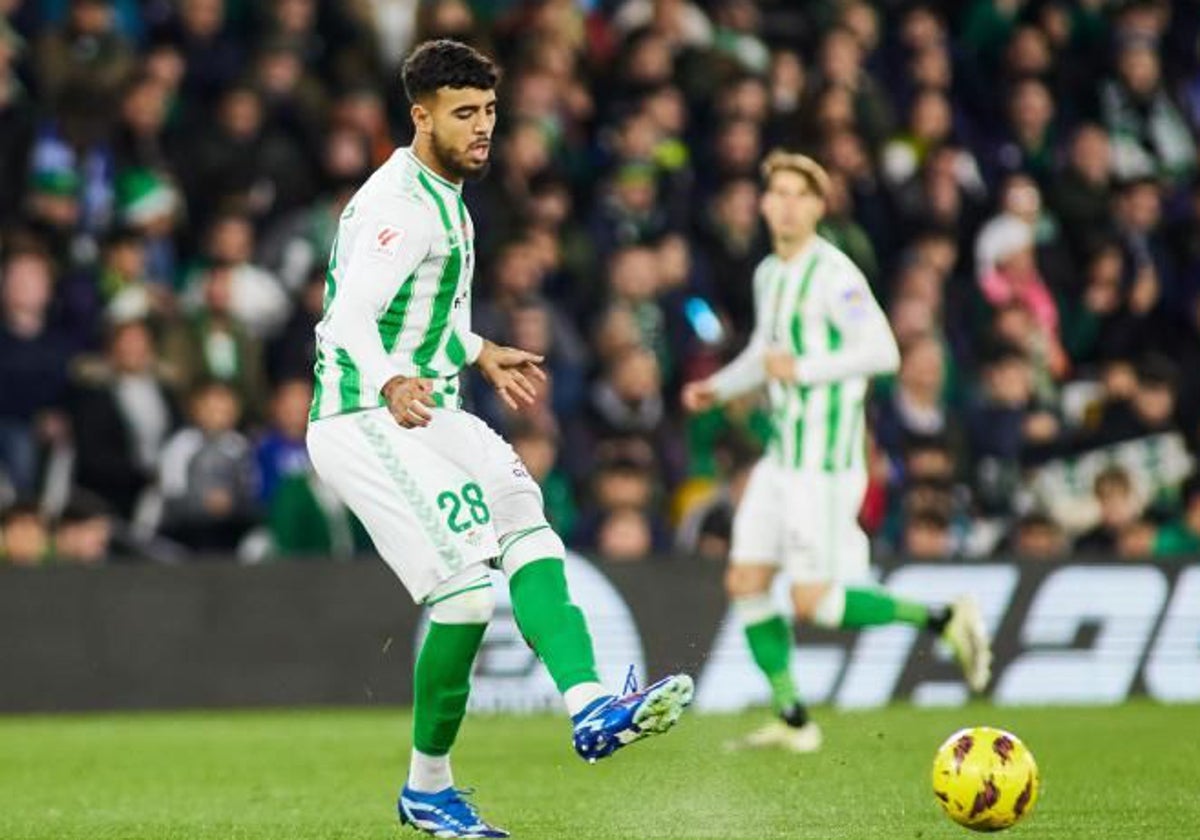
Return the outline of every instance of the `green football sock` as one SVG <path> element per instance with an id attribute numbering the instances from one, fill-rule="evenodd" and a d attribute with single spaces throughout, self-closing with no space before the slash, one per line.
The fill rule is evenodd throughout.
<path id="1" fill-rule="evenodd" d="M 762 621 L 745 625 L 745 632 L 754 661 L 770 682 L 774 706 L 777 711 L 784 711 L 799 704 L 799 696 L 790 671 L 792 636 L 790 628 L 781 615 L 775 615 Z"/>
<path id="2" fill-rule="evenodd" d="M 483 638 L 487 624 L 445 624 L 431 622 L 415 666 L 413 739 L 416 750 L 430 756 L 447 755 L 454 742 L 465 714 L 470 686 L 470 676 L 474 660 Z"/>
<path id="3" fill-rule="evenodd" d="M 520 569 L 510 578 L 510 590 L 514 615 L 521 633 L 545 665 L 560 692 L 564 692 L 577 685 L 599 681 L 591 637 L 582 611 L 570 601 L 562 558 L 547 557 L 531 562 Z"/>
<path id="4" fill-rule="evenodd" d="M 845 604 L 841 626 L 848 629 L 890 624 L 898 622 L 923 627 L 929 622 L 929 609 L 924 605 L 896 598 L 881 589 L 863 588 L 846 588 L 845 593 Z"/>

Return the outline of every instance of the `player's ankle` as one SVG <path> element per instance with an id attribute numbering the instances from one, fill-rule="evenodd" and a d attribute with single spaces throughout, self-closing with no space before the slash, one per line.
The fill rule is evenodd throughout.
<path id="1" fill-rule="evenodd" d="M 948 606 L 941 607 L 931 607 L 928 612 L 928 617 L 925 624 L 925 629 L 931 633 L 939 635 L 944 631 L 952 616 L 952 607 Z"/>
<path id="2" fill-rule="evenodd" d="M 797 702 L 780 710 L 779 714 L 784 723 L 788 726 L 794 728 L 800 728 L 806 725 L 809 720 L 807 709 L 802 703 Z"/>

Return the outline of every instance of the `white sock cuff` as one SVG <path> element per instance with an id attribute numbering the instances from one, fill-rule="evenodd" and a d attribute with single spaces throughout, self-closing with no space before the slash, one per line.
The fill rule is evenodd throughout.
<path id="1" fill-rule="evenodd" d="M 450 765 L 449 755 L 437 756 L 432 756 L 422 753 L 413 747 L 411 755 L 409 775 L 407 785 L 415 791 L 426 793 L 435 793 L 453 786 L 453 778 Z"/>
<path id="2" fill-rule="evenodd" d="M 779 614 L 770 594 L 766 592 L 751 596 L 734 598 L 733 603 L 734 610 L 744 626 L 748 626 L 760 623 Z"/>
<path id="3" fill-rule="evenodd" d="M 563 694 L 564 702 L 569 716 L 574 717 L 594 701 L 609 694 L 599 682 L 584 682 L 568 688 Z"/>
<path id="4" fill-rule="evenodd" d="M 841 626 L 845 611 L 845 588 L 840 584 L 832 583 L 818 602 L 812 616 L 813 624 L 825 628 L 837 628 Z"/>

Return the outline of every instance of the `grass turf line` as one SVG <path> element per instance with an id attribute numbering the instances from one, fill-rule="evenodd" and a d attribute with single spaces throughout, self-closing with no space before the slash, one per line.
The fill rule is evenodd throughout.
<path id="1" fill-rule="evenodd" d="M 817 712 L 828 737 L 822 754 L 796 757 L 775 752 L 724 754 L 721 743 L 764 720 L 762 715 L 688 716 L 674 732 L 589 767 L 573 756 L 566 721 L 550 717 L 468 717 L 455 757 L 456 783 L 475 786 L 483 816 L 511 830 L 518 840 L 558 838 L 760 838 L 876 840 L 959 838 L 970 837 L 941 814 L 928 787 L 932 756 L 940 741 L 961 725 L 986 724 L 1012 729 L 1031 747 L 1042 771 L 1041 799 L 1031 817 L 1007 835 L 1016 839 L 1119 838 L 1123 840 L 1195 838 L 1200 819 L 1196 780 L 1200 759 L 1200 706 L 1167 707 L 1141 702 L 1113 708 L 1009 709 L 978 705 L 960 709 L 920 710 L 902 706 L 857 713 Z M 393 840 L 418 836 L 394 823 L 394 798 L 406 768 L 409 718 L 402 710 L 345 710 L 0 717 L 0 838 L 7 840 Z"/>

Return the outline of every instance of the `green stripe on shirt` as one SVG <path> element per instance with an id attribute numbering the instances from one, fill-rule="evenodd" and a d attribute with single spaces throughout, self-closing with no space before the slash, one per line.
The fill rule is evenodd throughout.
<path id="1" fill-rule="evenodd" d="M 842 415 L 841 397 L 843 388 L 840 381 L 829 386 L 829 399 L 827 419 L 827 435 L 824 452 L 823 469 L 827 472 L 831 472 L 837 469 L 836 456 L 836 446 L 841 423 Z M 836 351 L 842 346 L 842 333 L 830 320 L 827 325 L 828 350 Z"/>
<path id="2" fill-rule="evenodd" d="M 451 221 L 444 202 L 423 172 L 419 172 L 418 180 L 435 202 L 447 237 L 451 244 L 450 253 L 443 264 L 432 308 L 431 318 L 421 342 L 414 353 L 413 360 L 424 376 L 437 375 L 429 366 L 441 342 L 448 324 L 458 283 L 462 258 L 460 245 L 455 244 Z"/>

